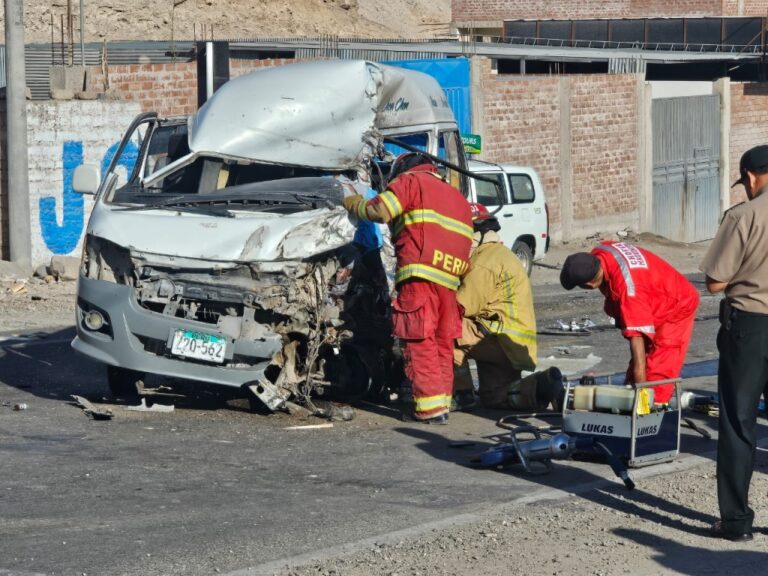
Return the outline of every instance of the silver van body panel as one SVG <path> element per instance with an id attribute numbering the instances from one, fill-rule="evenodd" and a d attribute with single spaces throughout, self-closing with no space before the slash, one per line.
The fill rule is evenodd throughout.
<path id="1" fill-rule="evenodd" d="M 380 141 L 379 130 L 455 121 L 444 91 L 432 77 L 414 71 L 363 61 L 325 61 L 284 65 L 236 78 L 223 85 L 200 110 L 189 118 L 189 148 L 194 153 L 205 154 L 212 153 L 266 163 L 292 164 L 334 170 L 356 169 L 373 156 Z"/>

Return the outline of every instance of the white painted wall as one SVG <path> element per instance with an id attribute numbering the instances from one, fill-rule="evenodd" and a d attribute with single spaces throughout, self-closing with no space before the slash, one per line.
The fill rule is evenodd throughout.
<path id="1" fill-rule="evenodd" d="M 651 87 L 653 99 L 680 97 L 708 95 L 714 94 L 714 83 L 707 81 L 649 81 Z"/>
<path id="2" fill-rule="evenodd" d="M 32 259 L 33 265 L 48 264 L 53 255 L 80 256 L 83 234 L 93 203 L 93 197 L 78 195 L 71 191 L 71 177 L 75 166 L 81 163 L 92 163 L 101 165 L 108 150 L 119 142 L 129 123 L 141 110 L 139 103 L 113 101 L 72 101 L 28 102 L 28 140 Z"/>

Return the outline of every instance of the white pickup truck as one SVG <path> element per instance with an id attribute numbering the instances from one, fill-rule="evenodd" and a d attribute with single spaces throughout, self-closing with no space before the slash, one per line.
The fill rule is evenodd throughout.
<path id="1" fill-rule="evenodd" d="M 529 276 L 534 262 L 544 258 L 549 246 L 549 216 L 541 182 L 535 170 L 529 167 L 523 167 L 507 164 L 495 164 L 471 160 L 468 164 L 471 172 L 487 177 L 496 178 L 503 197 L 501 204 L 495 185 L 489 181 L 470 178 L 470 190 L 472 201 L 485 205 L 491 212 L 495 212 L 501 226 L 500 235 L 504 242 L 520 258 Z"/>

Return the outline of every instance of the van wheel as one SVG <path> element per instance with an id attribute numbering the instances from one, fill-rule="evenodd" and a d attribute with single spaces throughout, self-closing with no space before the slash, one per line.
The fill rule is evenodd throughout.
<path id="1" fill-rule="evenodd" d="M 144 384 L 143 379 L 145 375 L 141 372 L 112 366 L 107 366 L 107 379 L 110 390 L 113 397 L 122 399 L 128 402 L 137 402 Z"/>
<path id="2" fill-rule="evenodd" d="M 533 262 L 533 254 L 529 245 L 522 241 L 516 241 L 513 246 L 512 250 L 521 262 L 528 276 L 531 274 Z"/>

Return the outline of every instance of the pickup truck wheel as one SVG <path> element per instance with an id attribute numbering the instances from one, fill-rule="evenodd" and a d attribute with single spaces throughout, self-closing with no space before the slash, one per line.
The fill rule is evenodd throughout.
<path id="1" fill-rule="evenodd" d="M 141 372 L 112 366 L 107 366 L 107 379 L 110 390 L 113 397 L 122 399 L 128 402 L 138 402 L 141 389 L 143 388 L 143 379 L 145 375 Z"/>
<path id="2" fill-rule="evenodd" d="M 533 263 L 533 253 L 529 245 L 522 241 L 516 241 L 513 246 L 512 250 L 521 262 L 528 276 L 531 274 Z"/>

